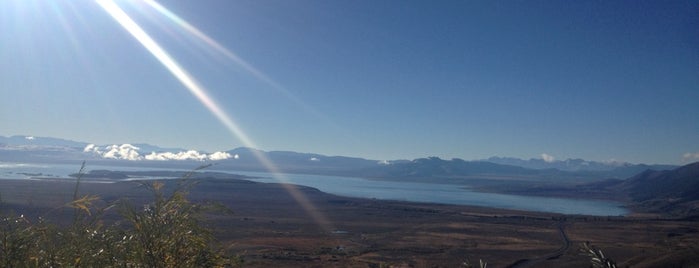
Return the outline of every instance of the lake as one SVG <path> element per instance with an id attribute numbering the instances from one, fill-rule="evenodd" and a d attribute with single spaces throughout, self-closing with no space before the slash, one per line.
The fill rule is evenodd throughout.
<path id="1" fill-rule="evenodd" d="M 477 192 L 469 190 L 459 185 L 409 182 L 382 181 L 359 178 L 318 175 L 284 174 L 275 174 L 259 172 L 235 172 L 235 173 L 259 178 L 250 180 L 261 182 L 282 182 L 313 187 L 327 193 L 343 196 L 405 201 L 465 205 L 532 211 L 603 216 L 616 216 L 628 214 L 628 210 L 622 207 L 621 203 L 611 201 L 574 199 L 528 196 Z"/>
<path id="2" fill-rule="evenodd" d="M 245 172 L 225 170 L 207 170 L 257 177 L 249 180 L 265 183 L 273 183 L 284 182 L 316 188 L 324 192 L 342 196 L 391 200 L 434 203 L 481 206 L 508 209 L 532 211 L 603 216 L 613 216 L 624 215 L 628 213 L 621 203 L 609 201 L 542 197 L 476 192 L 459 185 L 371 180 L 360 178 L 318 175 L 288 174 L 276 174 L 261 172 Z M 72 173 L 76 173 L 79 167 L 74 165 L 52 164 L 29 164 L 0 162 L 0 178 L 7 179 L 25 179 L 33 177 L 50 177 L 63 178 Z M 170 169 L 135 167 L 107 166 L 97 166 L 93 165 L 88 167 L 89 170 L 105 169 L 126 171 L 147 170 L 174 170 Z"/>

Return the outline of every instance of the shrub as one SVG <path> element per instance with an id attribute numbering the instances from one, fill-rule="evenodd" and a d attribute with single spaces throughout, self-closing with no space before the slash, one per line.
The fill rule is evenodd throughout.
<path id="1" fill-rule="evenodd" d="M 61 226 L 47 222 L 40 216 L 34 223 L 23 216 L 0 216 L 0 267 L 228 267 L 240 264 L 240 260 L 227 256 L 212 246 L 213 238 L 211 231 L 200 224 L 202 206 L 190 202 L 187 198 L 188 189 L 195 183 L 188 180 L 192 172 L 180 179 L 177 187 L 169 194 L 165 194 L 163 190 L 164 182 L 142 183 L 153 195 L 153 201 L 139 209 L 124 201 L 119 202 L 120 218 L 109 225 L 104 224 L 103 215 L 118 204 L 98 205 L 99 197 L 94 195 L 78 196 L 78 191 L 85 166 L 84 162 L 77 177 L 73 200 L 64 206 L 73 208 L 73 222 L 66 226 Z"/>

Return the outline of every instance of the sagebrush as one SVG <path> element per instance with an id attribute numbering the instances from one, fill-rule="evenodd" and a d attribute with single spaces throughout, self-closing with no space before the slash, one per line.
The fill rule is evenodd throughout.
<path id="1" fill-rule="evenodd" d="M 187 198 L 188 191 L 194 184 L 189 178 L 192 172 L 181 178 L 174 190 L 166 194 L 163 188 L 164 183 L 157 181 L 141 183 L 144 187 L 152 193 L 154 199 L 148 204 L 138 207 L 123 200 L 109 204 L 103 204 L 97 195 L 78 196 L 78 190 L 84 170 L 84 163 L 77 177 L 75 190 L 72 201 L 63 205 L 72 208 L 72 222 L 67 225 L 50 223 L 43 216 L 32 219 L 24 215 L 10 212 L 0 213 L 0 267 L 227 267 L 240 266 L 241 259 L 229 256 L 220 248 L 215 246 L 212 231 L 201 224 L 202 206 L 191 202 Z M 105 213 L 115 210 L 118 217 L 107 222 L 104 218 Z"/>

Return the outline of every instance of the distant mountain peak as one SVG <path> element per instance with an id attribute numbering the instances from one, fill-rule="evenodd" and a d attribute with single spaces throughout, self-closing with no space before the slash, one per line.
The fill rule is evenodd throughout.
<path id="1" fill-rule="evenodd" d="M 511 157 L 496 157 L 498 156 L 482 160 L 485 161 L 500 164 L 514 165 L 532 169 L 556 169 L 564 171 L 610 171 L 619 168 L 637 166 L 627 162 L 612 160 L 600 162 L 596 161 L 590 161 L 578 158 L 570 158 L 563 160 L 536 158 L 531 158 L 527 160 Z M 665 167 L 672 167 L 674 166 L 661 165 Z"/>
<path id="2" fill-rule="evenodd" d="M 482 160 L 467 161 L 457 158 L 446 160 L 435 156 L 410 160 L 376 160 L 354 157 L 336 156 L 288 151 L 266 151 L 249 147 L 239 147 L 228 151 L 209 153 L 199 151 L 176 148 L 165 148 L 145 143 L 132 143 L 99 145 L 62 139 L 29 135 L 17 135 L 9 137 L 0 136 L 0 149 L 6 151 L 6 159 L 17 159 L 18 152 L 25 151 L 24 157 L 49 157 L 53 159 L 85 159 L 86 155 L 102 159 L 131 160 L 194 160 L 201 161 L 230 160 L 227 164 L 233 166 L 237 165 L 249 169 L 260 169 L 259 156 L 263 155 L 276 164 L 287 170 L 314 172 L 318 170 L 348 170 L 347 174 L 365 168 L 397 166 L 413 163 L 428 166 L 440 166 L 451 170 L 450 172 L 461 170 L 472 172 L 477 165 L 479 170 L 491 169 L 512 172 L 516 172 L 512 168 L 523 168 L 538 172 L 544 170 L 555 170 L 567 172 L 584 172 L 583 176 L 591 176 L 609 178 L 625 178 L 647 169 L 654 169 L 658 170 L 675 168 L 675 166 L 663 165 L 637 165 L 614 160 L 598 162 L 575 158 L 560 160 L 544 153 L 541 158 L 532 158 L 527 160 L 511 157 L 493 157 Z M 59 152 L 70 152 L 71 156 L 59 155 Z M 38 154 L 43 151 L 52 151 L 47 154 Z M 471 165 L 468 169 L 464 169 L 467 165 Z M 509 166 L 504 170 L 502 166 Z"/>
<path id="3" fill-rule="evenodd" d="M 70 140 L 58 138 L 46 137 L 41 137 L 30 135 L 12 135 L 14 136 L 6 137 L 0 136 L 0 144 L 4 144 L 7 146 L 36 146 L 59 147 L 80 148 L 84 147 L 88 143 L 82 142 L 78 142 Z"/>

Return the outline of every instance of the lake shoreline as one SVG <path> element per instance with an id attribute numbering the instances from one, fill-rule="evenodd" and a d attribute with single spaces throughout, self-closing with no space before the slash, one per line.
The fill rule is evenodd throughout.
<path id="1" fill-rule="evenodd" d="M 270 183 L 288 183 L 311 187 L 327 193 L 342 196 L 392 201 L 401 201 L 433 204 L 460 205 L 513 210 L 519 211 L 553 213 L 574 215 L 611 216 L 621 216 L 636 213 L 617 200 L 602 200 L 586 198 L 572 198 L 568 196 L 554 197 L 543 195 L 519 194 L 515 195 L 496 191 L 480 191 L 479 186 L 466 189 L 456 184 L 436 184 L 420 182 L 404 182 L 373 180 L 350 177 L 301 174 L 275 174 L 260 172 L 244 172 L 220 170 L 208 171 L 204 169 L 196 173 L 198 177 L 203 177 L 233 179 L 243 179 L 257 182 Z M 173 170 L 142 170 L 138 169 L 124 170 L 110 170 L 99 167 L 82 175 L 84 183 L 96 182 L 105 183 L 124 181 L 162 179 L 174 179 L 184 176 L 193 171 Z M 69 181 L 74 180 L 75 174 L 66 177 L 34 177 L 27 180 L 44 180 Z"/>
<path id="2" fill-rule="evenodd" d="M 213 229 L 218 241 L 230 246 L 230 252 L 243 256 L 247 267 L 329 267 L 371 267 L 382 263 L 396 265 L 406 264 L 451 267 L 459 266 L 466 259 L 484 259 L 493 267 L 505 267 L 524 259 L 534 259 L 556 252 L 562 254 L 558 259 L 543 260 L 549 267 L 564 266 L 586 266 L 590 261 L 579 255 L 575 246 L 587 240 L 599 246 L 621 263 L 629 259 L 635 264 L 659 258 L 648 253 L 668 254 L 658 241 L 670 241 L 679 248 L 672 254 L 683 254 L 681 241 L 699 241 L 694 222 L 637 217 L 589 216 L 512 210 L 473 206 L 436 204 L 344 197 L 325 193 L 311 187 L 255 182 L 233 178 L 193 177 L 198 183 L 190 190 L 189 199 L 198 203 L 216 202 L 230 209 L 234 214 L 207 214 L 206 224 Z M 61 180 L 0 180 L 0 192 L 3 212 L 12 211 L 16 214 L 24 214 L 29 220 L 39 216 L 57 221 L 70 220 L 72 209 L 64 206 L 72 200 L 75 181 Z M 137 180 L 108 183 L 80 183 L 79 195 L 98 195 L 105 205 L 124 199 L 136 206 L 152 201 L 152 195 Z M 561 245 L 559 227 L 561 223 L 570 239 L 571 249 L 563 252 L 557 252 Z M 289 193 L 289 188 L 303 195 L 313 207 L 304 207 Z M 164 180 L 167 189 L 176 185 L 178 180 Z M 311 212 L 321 215 L 323 222 L 309 216 Z M 654 250 L 645 246 L 658 244 L 658 249 Z M 674 236 L 668 237 L 666 232 L 672 232 Z"/>

